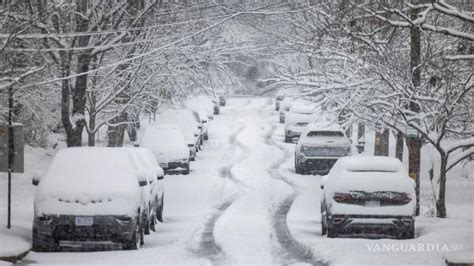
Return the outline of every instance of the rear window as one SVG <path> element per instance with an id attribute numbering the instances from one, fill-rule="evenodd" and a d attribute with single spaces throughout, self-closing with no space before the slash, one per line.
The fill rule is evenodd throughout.
<path id="1" fill-rule="evenodd" d="M 342 132 L 338 131 L 310 131 L 307 135 L 307 137 L 344 137 L 344 135 Z"/>

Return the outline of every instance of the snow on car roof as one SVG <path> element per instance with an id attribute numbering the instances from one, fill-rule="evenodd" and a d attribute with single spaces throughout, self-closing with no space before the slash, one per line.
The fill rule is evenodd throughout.
<path id="1" fill-rule="evenodd" d="M 69 148 L 61 150 L 57 153 L 45 174 L 41 180 L 39 187 L 39 191 L 48 191 L 61 197 L 73 196 L 77 194 L 85 195 L 85 197 L 93 195 L 97 196 L 109 193 L 129 192 L 138 189 L 137 174 L 136 170 L 130 162 L 131 156 L 125 149 L 100 147 L 78 147 L 76 148 Z"/>
<path id="2" fill-rule="evenodd" d="M 144 135 L 140 144 L 140 146 L 150 149 L 154 154 L 158 160 L 158 162 L 166 162 L 171 161 L 176 159 L 180 159 L 187 158 L 189 152 L 187 146 L 185 138 L 180 128 L 173 124 L 156 124 L 148 127 L 145 131 Z"/>
<path id="3" fill-rule="evenodd" d="M 319 107 L 315 104 L 310 102 L 304 101 L 295 101 L 291 107 L 290 110 L 290 112 L 294 113 L 309 114 L 317 112 L 319 109 Z"/>
<path id="4" fill-rule="evenodd" d="M 315 122 L 308 124 L 305 129 L 306 132 L 313 131 L 337 131 L 344 132 L 343 128 L 338 124 L 334 122 Z"/>
<path id="5" fill-rule="evenodd" d="M 380 156 L 355 156 L 351 157 L 345 157 L 338 160 L 338 166 L 347 171 L 352 172 L 400 172 L 403 170 L 403 166 L 401 162 L 397 158 Z"/>

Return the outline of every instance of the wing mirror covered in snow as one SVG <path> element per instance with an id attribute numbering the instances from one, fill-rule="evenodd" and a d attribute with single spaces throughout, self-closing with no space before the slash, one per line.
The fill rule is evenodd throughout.
<path id="1" fill-rule="evenodd" d="M 43 172 L 39 171 L 38 171 L 33 174 L 32 183 L 33 185 L 38 186 L 41 178 L 43 174 Z"/>
<path id="2" fill-rule="evenodd" d="M 146 179 L 148 172 L 146 171 L 140 171 L 137 173 L 137 177 L 138 181 L 140 187 L 146 186 L 148 184 L 147 177 Z"/>
<path id="3" fill-rule="evenodd" d="M 320 185 L 321 190 L 323 190 L 326 182 L 327 182 L 327 177 L 328 179 L 327 175 L 326 175 L 322 177 Z"/>

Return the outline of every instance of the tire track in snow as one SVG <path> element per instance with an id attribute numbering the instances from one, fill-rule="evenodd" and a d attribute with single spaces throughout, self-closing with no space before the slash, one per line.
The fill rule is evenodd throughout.
<path id="1" fill-rule="evenodd" d="M 221 248 L 216 242 L 214 236 L 214 228 L 217 221 L 238 197 L 238 192 L 225 201 L 216 206 L 215 210 L 206 221 L 200 235 L 199 247 L 195 250 L 192 251 L 200 256 L 203 256 L 209 259 L 213 265 L 223 265 L 226 257 Z M 241 161 L 243 156 L 230 163 L 228 166 L 221 168 L 220 172 L 223 178 L 227 178 L 239 188 L 248 187 L 245 183 L 235 177 L 232 173 L 232 168 Z M 240 123 L 239 127 L 229 138 L 229 142 L 233 148 L 231 154 L 235 154 L 235 148 L 238 147 L 244 149 L 243 145 L 237 140 L 237 136 L 247 127 L 244 124 Z M 250 102 L 243 105 L 248 105 Z M 235 115 L 233 119 L 237 118 Z"/>
<path id="2" fill-rule="evenodd" d="M 276 161 L 269 166 L 269 172 L 272 177 L 283 182 L 292 187 L 293 192 L 280 203 L 274 212 L 272 218 L 273 226 L 277 239 L 287 258 L 291 260 L 295 260 L 313 265 L 329 265 L 326 261 L 320 258 L 314 253 L 313 249 L 301 243 L 291 235 L 287 222 L 287 216 L 294 202 L 299 195 L 300 187 L 288 178 L 280 174 L 279 167 L 290 157 L 290 153 L 275 142 L 272 137 L 274 134 L 277 128 L 275 124 L 266 120 L 271 124 L 271 129 L 265 137 L 266 144 L 272 146 L 276 147 L 283 152 L 282 158 Z"/>

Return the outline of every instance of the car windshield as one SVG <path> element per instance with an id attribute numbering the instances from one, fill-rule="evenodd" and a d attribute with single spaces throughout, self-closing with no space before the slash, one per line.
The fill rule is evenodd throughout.
<path id="1" fill-rule="evenodd" d="M 314 157 L 340 157 L 348 155 L 350 151 L 350 147 L 303 147 L 303 152 L 305 156 Z"/>
<path id="2" fill-rule="evenodd" d="M 344 137 L 344 135 L 342 132 L 338 131 L 310 131 L 307 135 L 307 137 Z"/>

